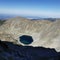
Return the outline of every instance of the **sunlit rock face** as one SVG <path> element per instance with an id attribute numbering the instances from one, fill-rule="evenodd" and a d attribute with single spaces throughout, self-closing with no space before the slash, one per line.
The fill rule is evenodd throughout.
<path id="1" fill-rule="evenodd" d="M 20 36 L 25 35 L 32 36 L 33 40 L 34 41 L 30 44 L 26 46 L 41 46 L 45 47 L 54 48 L 58 51 L 60 51 L 60 45 L 59 47 L 60 43 L 60 20 L 57 20 L 53 22 L 52 21 L 44 20 L 30 20 L 25 18 L 17 17 L 16 18 L 12 18 L 7 20 L 4 24 L 0 26 L 0 39 L 4 41 L 7 41 L 5 40 L 12 42 L 13 42 L 17 44 L 23 45 L 24 47 L 24 44 L 20 42 L 20 37 L 19 39 Z"/>

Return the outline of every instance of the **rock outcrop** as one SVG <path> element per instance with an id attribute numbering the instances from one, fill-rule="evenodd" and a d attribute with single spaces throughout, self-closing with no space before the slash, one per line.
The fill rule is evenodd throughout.
<path id="1" fill-rule="evenodd" d="M 20 46 L 16 44 L 10 43 L 12 42 L 0 41 L 0 60 L 60 60 L 60 53 L 55 51 L 55 49 L 46 48 L 42 47 L 38 47 L 26 46 Z"/>
<path id="2" fill-rule="evenodd" d="M 9 19 L 5 22 L 4 23 L 4 24 L 0 26 L 0 39 L 4 41 L 8 41 L 13 42 L 17 44 L 19 44 L 24 46 L 24 44 L 20 42 L 20 41 L 19 37 L 23 35 L 27 35 L 32 36 L 32 37 L 34 41 L 30 44 L 28 45 L 31 46 L 41 46 L 49 48 L 54 48 L 58 51 L 60 51 L 60 45 L 59 47 L 60 41 L 60 20 L 57 20 L 53 22 L 52 21 L 44 20 L 30 20 L 25 18 L 18 17 Z"/>

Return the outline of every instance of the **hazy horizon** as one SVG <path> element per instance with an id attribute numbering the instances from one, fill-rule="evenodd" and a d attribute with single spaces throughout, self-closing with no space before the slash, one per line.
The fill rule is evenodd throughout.
<path id="1" fill-rule="evenodd" d="M 28 16 L 35 17 L 35 16 L 38 17 L 45 17 L 49 18 L 47 17 L 56 18 L 60 18 L 60 0 L 0 0 L 0 14 L 14 15 L 19 16 L 23 16 L 30 17 Z"/>

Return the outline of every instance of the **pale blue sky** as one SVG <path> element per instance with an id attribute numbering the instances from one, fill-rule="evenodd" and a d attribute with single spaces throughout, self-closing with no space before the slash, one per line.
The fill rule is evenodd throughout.
<path id="1" fill-rule="evenodd" d="M 15 15 L 28 16 L 32 16 L 45 17 L 60 17 L 60 0 L 0 0 L 0 14 L 10 14 Z"/>

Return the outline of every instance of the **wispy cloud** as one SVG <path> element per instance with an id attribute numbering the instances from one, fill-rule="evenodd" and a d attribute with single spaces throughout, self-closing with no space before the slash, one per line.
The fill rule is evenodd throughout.
<path id="1" fill-rule="evenodd" d="M 18 9 L 20 10 L 16 9 L 0 9 L 0 14 L 5 14 L 18 15 L 23 15 L 28 16 L 32 16 L 45 17 L 55 17 L 60 18 L 60 12 L 49 11 L 45 11 L 43 10 L 44 11 L 38 10 L 26 10 Z"/>

